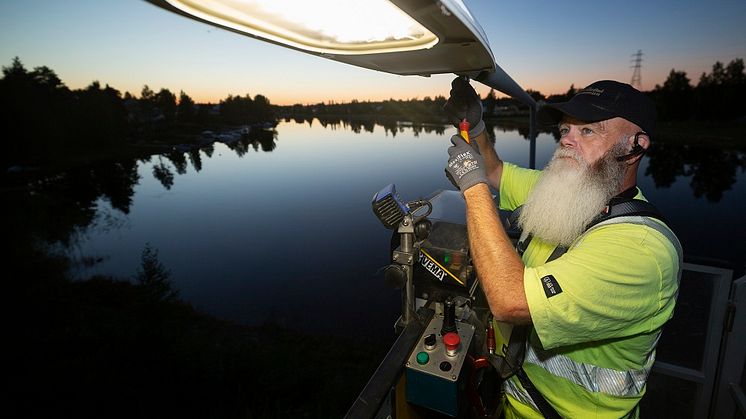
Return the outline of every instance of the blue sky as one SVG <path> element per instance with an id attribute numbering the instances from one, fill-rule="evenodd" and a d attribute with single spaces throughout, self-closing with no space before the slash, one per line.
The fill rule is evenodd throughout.
<path id="1" fill-rule="evenodd" d="M 452 75 L 438 75 L 429 78 L 393 75 L 363 69 L 283 48 L 219 29 L 164 11 L 142 0 L 7 0 L 0 2 L 0 64 L 7 66 L 18 55 L 27 68 L 43 65 L 51 67 L 70 88 L 83 88 L 95 80 L 138 95 L 145 83 L 155 90 L 165 87 L 176 93 L 183 90 L 198 102 L 216 102 L 228 95 L 263 94 L 276 104 L 419 98 L 447 94 Z M 547 94 L 564 92 L 572 84 L 579 88 L 601 78 L 630 82 L 632 53 L 643 50 L 642 87 L 646 91 L 663 82 L 671 69 L 685 71 L 694 84 L 717 60 L 726 63 L 746 56 L 746 0 L 673 1 L 629 0 L 624 2 L 464 0 L 487 34 L 497 62 L 522 86 Z M 478 87 L 482 95 L 489 89 Z"/>

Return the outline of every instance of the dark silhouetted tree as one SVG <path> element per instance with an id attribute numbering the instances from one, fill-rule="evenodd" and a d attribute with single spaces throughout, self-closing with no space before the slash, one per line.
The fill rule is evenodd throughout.
<path id="1" fill-rule="evenodd" d="M 10 66 L 3 66 L 2 68 L 4 79 L 10 82 L 21 80 L 27 80 L 29 76 L 28 77 L 28 72 L 18 56 L 13 58 Z"/>
<path id="2" fill-rule="evenodd" d="M 694 91 L 685 72 L 681 71 L 676 71 L 672 69 L 663 86 L 657 85 L 651 95 L 656 102 L 659 120 L 685 120 L 690 118 L 692 114 L 692 109 L 694 102 Z"/>
<path id="3" fill-rule="evenodd" d="M 184 91 L 180 91 L 178 104 L 177 109 L 177 120 L 182 123 L 193 122 L 195 118 L 195 103 Z"/>
<path id="4" fill-rule="evenodd" d="M 570 100 L 578 91 L 572 83 L 569 88 L 565 93 L 561 94 L 554 94 L 547 97 L 546 101 L 549 103 L 564 102 Z"/>
<path id="5" fill-rule="evenodd" d="M 64 85 L 54 71 L 49 68 L 45 66 L 37 67 L 30 73 L 31 78 L 35 84 L 50 91 L 53 91 L 64 87 Z"/>
<path id="6" fill-rule="evenodd" d="M 485 113 L 487 115 L 494 115 L 495 109 L 497 103 L 497 99 L 495 91 L 491 88 L 487 95 L 483 101 Z"/>
<path id="7" fill-rule="evenodd" d="M 151 122 L 156 119 L 158 119 L 158 115 L 156 115 L 155 93 L 148 85 L 144 85 L 141 91 L 140 97 L 138 100 L 140 117 L 138 118 L 143 122 Z"/>
<path id="8" fill-rule="evenodd" d="M 97 80 L 84 89 L 74 92 L 78 100 L 78 105 L 75 110 L 74 129 L 83 144 L 95 146 L 110 146 L 124 141 L 127 130 L 127 112 L 120 92 L 109 86 L 102 88 Z"/>
<path id="9" fill-rule="evenodd" d="M 170 276 L 170 271 L 158 260 L 158 252 L 147 243 L 141 255 L 141 265 L 138 270 L 136 280 L 146 293 L 147 296 L 156 301 L 174 301 L 178 299 L 178 291 L 173 289 Z"/>
<path id="10" fill-rule="evenodd" d="M 15 57 L 9 67 L 3 67 L 3 77 L 0 81 L 0 122 L 6 131 L 15 134 L 3 136 L 3 155 L 0 161 L 3 165 L 16 164 L 35 164 L 46 163 L 58 157 L 69 141 L 76 139 L 69 132 L 70 121 L 69 114 L 75 106 L 71 92 L 53 71 L 47 67 L 38 67 L 31 71 L 26 70 L 19 58 Z"/>
<path id="11" fill-rule="evenodd" d="M 165 122 L 170 123 L 174 122 L 176 118 L 176 113 L 177 107 L 175 95 L 167 89 L 163 88 L 159 92 L 154 95 L 153 101 L 155 106 L 163 115 Z"/>
<path id="12" fill-rule="evenodd" d="M 254 95 L 253 106 L 253 122 L 269 122 L 275 120 L 274 112 L 271 104 L 269 100 L 266 96 L 260 94 Z"/>
<path id="13" fill-rule="evenodd" d="M 726 66 L 719 62 L 714 63 L 711 74 L 703 73 L 696 88 L 697 104 L 696 116 L 700 119 L 715 120 L 730 120 L 742 117 L 746 114 L 746 103 L 743 99 L 746 94 L 746 76 L 743 59 L 739 58 L 732 61 Z"/>
<path id="14" fill-rule="evenodd" d="M 527 89 L 526 92 L 527 93 L 536 101 L 544 101 L 546 100 L 546 96 L 539 92 L 531 89 Z"/>
<path id="15" fill-rule="evenodd" d="M 141 93 L 140 100 L 144 102 L 147 102 L 154 103 L 155 97 L 155 93 L 147 84 L 142 87 Z"/>
<path id="16" fill-rule="evenodd" d="M 227 98 L 220 102 L 220 115 L 224 122 L 232 124 L 247 124 L 253 122 L 254 106 L 253 101 L 248 94 L 243 97 L 229 95 Z"/>

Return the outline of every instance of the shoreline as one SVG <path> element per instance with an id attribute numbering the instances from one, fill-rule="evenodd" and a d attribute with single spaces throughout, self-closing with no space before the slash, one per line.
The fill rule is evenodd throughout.
<path id="1" fill-rule="evenodd" d="M 207 124 L 202 127 L 193 126 L 148 140 L 139 140 L 126 144 L 105 148 L 76 149 L 62 155 L 56 155 L 54 161 L 42 162 L 27 165 L 21 164 L 7 166 L 0 177 L 5 179 L 35 175 L 46 172 L 63 170 L 80 164 L 124 158 L 146 159 L 151 156 L 172 152 L 187 152 L 220 142 L 228 145 L 246 138 L 237 138 L 230 141 L 223 141 L 219 136 L 228 134 L 234 135 L 246 126 L 236 126 Z M 722 148 L 746 152 L 746 123 L 739 120 L 726 122 L 714 121 L 669 121 L 659 122 L 653 139 L 662 143 L 711 148 Z M 277 119 L 277 123 L 295 121 L 299 123 L 315 119 L 322 123 L 343 122 L 367 122 L 384 126 L 417 127 L 443 127 L 447 129 L 450 124 L 443 119 L 435 118 L 427 120 L 419 118 L 404 119 L 400 117 L 372 115 L 312 115 L 301 114 L 297 115 L 285 115 Z M 486 124 L 491 127 L 528 130 L 529 122 L 525 116 L 509 116 L 499 117 L 489 116 L 484 118 Z M 207 142 L 201 133 L 211 131 L 214 135 Z M 539 133 L 552 133 L 545 127 L 539 127 Z M 260 127 L 253 127 L 251 131 L 264 129 Z"/>

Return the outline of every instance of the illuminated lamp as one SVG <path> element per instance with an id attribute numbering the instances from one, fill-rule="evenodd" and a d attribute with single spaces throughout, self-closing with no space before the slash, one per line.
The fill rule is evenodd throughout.
<path id="1" fill-rule="evenodd" d="M 146 0 L 160 7 L 191 18 L 244 35 L 348 64 L 394 74 L 429 76 L 433 74 L 453 73 L 470 77 L 534 107 L 536 102 L 496 64 L 485 33 L 464 3 L 460 0 Z"/>

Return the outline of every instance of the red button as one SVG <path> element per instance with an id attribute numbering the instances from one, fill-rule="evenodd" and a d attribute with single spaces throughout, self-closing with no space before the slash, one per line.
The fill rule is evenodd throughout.
<path id="1" fill-rule="evenodd" d="M 460 343 L 460 337 L 457 333 L 449 332 L 444 335 L 443 340 L 447 350 L 451 351 L 455 351 L 458 347 Z"/>

